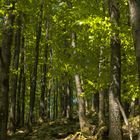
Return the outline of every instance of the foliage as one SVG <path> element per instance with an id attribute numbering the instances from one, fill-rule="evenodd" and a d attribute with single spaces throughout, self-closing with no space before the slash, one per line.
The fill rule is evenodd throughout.
<path id="1" fill-rule="evenodd" d="M 73 98 L 72 101 L 73 103 L 77 98 L 74 79 L 74 76 L 77 72 L 81 77 L 81 82 L 83 91 L 80 95 L 90 102 L 93 95 L 97 94 L 102 89 L 107 90 L 107 94 L 110 83 L 110 61 L 111 56 L 110 45 L 110 38 L 112 34 L 112 29 L 117 29 L 111 25 L 110 18 L 108 12 L 108 5 L 105 1 L 89 0 L 79 0 L 81 1 L 73 0 L 44 0 L 43 15 L 42 21 L 41 38 L 39 49 L 39 56 L 37 70 L 38 70 L 37 79 L 35 107 L 35 111 L 39 113 L 39 106 L 42 88 L 42 77 L 45 63 L 47 67 L 46 82 L 45 84 L 46 88 L 45 95 L 46 107 L 48 104 L 49 92 L 50 90 L 50 116 L 53 116 L 54 99 L 57 94 L 59 107 L 61 104 L 61 93 L 67 94 L 63 86 L 68 85 L 68 81 L 72 81 Z M 31 80 L 36 51 L 35 49 L 37 38 L 37 30 L 39 22 L 40 5 L 43 0 L 0 0 L 0 44 L 2 44 L 2 30 L 4 27 L 3 22 L 9 15 L 9 10 L 15 1 L 15 6 L 13 12 L 16 21 L 17 18 L 20 14 L 22 18 L 22 28 L 21 35 L 25 38 L 24 47 L 25 51 L 24 55 L 25 59 L 23 64 L 19 63 L 18 71 L 10 67 L 10 77 L 15 74 L 17 74 L 19 78 L 22 66 L 24 65 L 24 70 L 26 82 L 25 111 L 26 122 L 29 114 L 30 96 Z M 121 61 L 122 65 L 121 70 L 121 96 L 122 102 L 130 102 L 139 98 L 139 90 L 137 68 L 135 54 L 135 50 L 133 46 L 133 41 L 128 10 L 128 4 L 127 0 L 119 0 L 120 16 L 120 22 L 117 28 L 121 42 Z M 14 42 L 11 51 L 11 65 L 14 57 L 14 47 L 15 43 Z M 45 51 L 47 44 L 48 46 L 47 59 L 44 58 Z M 72 32 L 76 34 L 76 37 L 74 41 L 75 45 L 74 47 L 73 44 Z M 17 23 L 15 22 L 13 27 L 15 32 L 18 27 Z M 36 120 L 40 117 L 36 112 Z M 74 103 L 74 108 L 76 108 L 78 104 Z M 21 63 L 21 51 L 19 61 Z M 102 67 L 99 66 L 102 61 Z M 61 112 L 60 106 L 58 111 Z"/>

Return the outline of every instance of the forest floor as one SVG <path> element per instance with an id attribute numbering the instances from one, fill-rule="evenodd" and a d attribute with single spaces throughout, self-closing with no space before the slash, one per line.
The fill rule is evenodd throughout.
<path id="1" fill-rule="evenodd" d="M 70 135 L 72 135 L 76 132 L 80 132 L 80 130 L 79 123 L 74 121 L 69 121 L 65 119 L 61 120 L 57 120 L 48 122 L 46 122 L 40 124 L 36 124 L 33 128 L 33 129 L 32 133 L 27 133 L 26 129 L 24 128 L 17 130 L 17 131 L 14 135 L 10 136 L 9 135 L 9 140 L 61 140 L 65 138 Z"/>
<path id="2" fill-rule="evenodd" d="M 9 139 L 7 140 L 98 140 L 108 140 L 108 136 L 103 137 L 102 139 L 98 138 L 97 137 L 95 133 L 94 136 L 88 136 L 80 132 L 80 128 L 79 124 L 78 119 L 72 120 L 70 121 L 66 119 L 62 119 L 60 120 L 51 121 L 49 122 L 39 123 L 34 126 L 33 129 L 32 133 L 27 133 L 26 129 L 24 128 L 18 129 L 15 134 L 11 136 L 9 134 Z M 123 128 L 123 132 L 124 140 L 129 140 L 129 131 L 131 128 L 131 132 L 133 136 L 133 140 L 137 139 L 137 135 L 139 131 L 139 117 L 137 116 L 138 117 L 130 118 L 129 121 L 130 126 L 123 125 L 122 130 Z M 96 122 L 97 122 L 96 119 L 95 117 L 94 120 L 92 119 L 88 121 L 92 121 L 89 123 Z M 101 131 L 98 129 L 97 129 L 96 131 Z M 97 133 L 99 132 L 95 132 Z M 106 132 L 105 134 L 107 134 Z"/>

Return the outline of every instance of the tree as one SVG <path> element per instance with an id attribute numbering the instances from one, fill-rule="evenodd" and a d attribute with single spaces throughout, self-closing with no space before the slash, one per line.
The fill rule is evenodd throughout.
<path id="1" fill-rule="evenodd" d="M 43 12 L 44 0 L 42 0 L 40 5 L 40 9 L 39 20 L 37 25 L 36 40 L 35 52 L 35 56 L 33 70 L 31 78 L 31 82 L 30 85 L 31 83 L 30 87 L 31 85 L 30 92 L 30 105 L 29 116 L 28 125 L 29 131 L 32 130 L 33 116 L 35 101 L 36 88 L 37 72 L 38 61 L 39 53 L 39 48 L 41 36 L 42 24 Z"/>
<path id="2" fill-rule="evenodd" d="M 119 17 L 120 15 L 118 7 L 117 2 L 116 0 L 109 0 L 109 12 L 112 25 L 113 30 L 111 31 L 113 32 L 111 38 L 111 74 L 111 80 L 109 92 L 109 139 L 112 140 L 122 140 L 121 122 L 121 118 L 120 113 L 119 106 L 117 102 L 117 98 L 118 100 L 120 99 L 121 83 L 121 47 L 120 43 L 118 27 L 119 27 Z"/>
<path id="3" fill-rule="evenodd" d="M 134 115 L 138 115 L 138 105 L 139 93 L 137 71 L 131 33 L 131 28 L 129 22 L 128 4 L 126 0 L 83 0 L 79 1 L 73 0 L 34 0 L 0 0 L 0 45 L 0 71 L 0 134 L 3 134 L 2 139 L 5 139 L 7 122 L 13 132 L 17 129 L 15 128 L 25 127 L 27 122 L 28 131 L 33 130 L 34 124 L 38 123 L 45 124 L 47 119 L 47 125 L 53 127 L 56 121 L 58 125 L 61 119 L 65 123 L 69 123 L 78 122 L 81 130 L 83 135 L 91 132 L 91 128 L 93 133 L 97 133 L 97 139 L 106 139 L 107 126 L 109 126 L 109 135 L 110 139 L 121 140 L 124 135 L 122 137 L 122 130 L 120 111 L 124 107 L 129 117 L 131 107 L 130 102 L 134 103 L 133 109 Z M 133 19 L 133 35 L 137 58 L 138 65 L 139 63 L 139 6 L 138 1 L 130 0 L 131 19 Z M 9 105 L 10 110 L 8 116 L 7 114 L 8 106 Z M 97 129 L 89 124 L 97 125 Z M 11 101 L 7 103 L 9 95 Z M 14 7 L 13 1 L 16 1 L 15 8 Z M 4 111 L 6 117 L 2 117 Z M 124 120 L 128 119 L 123 115 Z M 10 86 L 8 82 L 10 76 Z M 93 111 L 89 110 L 92 106 Z M 53 124 L 49 122 L 53 120 Z M 15 39 L 13 43 L 13 38 Z M 8 94 L 8 89 L 10 94 Z M 9 117 L 7 121 L 7 116 Z"/>
<path id="4" fill-rule="evenodd" d="M 12 68 L 11 83 L 11 100 L 10 115 L 10 128 L 12 133 L 15 133 L 16 127 L 16 104 L 17 90 L 18 76 L 18 72 L 19 58 L 21 43 L 21 15 L 19 15 L 16 20 L 18 21 L 16 21 L 17 23 L 17 27 L 15 35 L 15 45 L 13 59 L 12 64 Z"/>
<path id="5" fill-rule="evenodd" d="M 79 120 L 81 131 L 84 131 L 84 129 L 86 125 L 85 110 L 85 104 L 83 96 L 82 98 L 83 94 L 82 96 L 83 92 L 83 89 L 82 91 L 80 76 L 77 74 L 75 76 L 75 80 L 77 92 L 78 100 L 79 112 L 78 110 L 79 116 Z"/>
<path id="6" fill-rule="evenodd" d="M 25 67 L 25 55 L 24 57 L 25 53 L 25 45 L 24 47 L 25 40 L 24 35 L 22 35 L 22 39 L 21 52 L 21 59 L 20 64 L 21 62 L 20 74 L 19 78 L 18 91 L 19 96 L 18 99 L 20 101 L 17 101 L 17 114 L 20 114 L 18 115 L 17 116 L 17 125 L 22 126 L 20 127 L 24 126 L 24 122 L 25 116 L 24 118 L 25 114 L 25 98 L 26 86 L 26 82 Z"/>
<path id="7" fill-rule="evenodd" d="M 129 4 L 130 14 L 132 27 L 133 31 L 133 35 L 134 45 L 136 53 L 136 59 L 138 67 L 139 83 L 139 89 L 140 87 L 140 2 L 135 0 L 129 0 Z M 138 140 L 140 139 L 140 130 L 139 133 Z M 140 99 L 139 101 L 139 107 L 140 105 Z"/>
<path id="8" fill-rule="evenodd" d="M 9 93 L 9 70 L 11 54 L 11 48 L 13 40 L 13 26 L 15 15 L 14 17 L 13 11 L 15 8 L 15 3 L 13 0 L 12 3 L 6 2 L 5 6 L 9 6 L 11 3 L 12 5 L 13 6 L 6 10 L 8 11 L 7 12 L 4 16 L 2 38 L 2 46 L 0 48 L 0 139 L 6 140 L 7 138 L 7 131 L 8 113 L 8 107 L 9 103 L 8 99 Z"/>
<path id="9" fill-rule="evenodd" d="M 49 39 L 49 23 L 50 25 L 49 21 L 49 17 L 47 17 L 46 20 L 46 41 L 44 53 L 44 57 L 43 72 L 41 84 L 41 89 L 40 104 L 40 116 L 42 119 L 43 121 L 46 114 L 45 111 L 45 99 L 46 91 L 46 87 L 47 81 L 46 83 L 47 78 L 46 80 L 47 72 L 47 68 L 48 70 L 47 65 L 48 57 L 48 53 L 49 47 L 48 49 L 49 45 L 48 43 Z"/>
<path id="10" fill-rule="evenodd" d="M 76 73 L 75 76 L 75 81 L 77 93 L 78 103 L 78 111 L 79 119 L 80 127 L 81 131 L 85 132 L 88 130 L 86 130 L 88 125 L 85 115 L 85 103 L 83 93 L 84 92 L 81 85 L 81 81 L 79 73 Z M 73 32 L 72 35 L 72 47 L 74 47 L 75 49 L 76 45 L 76 33 Z"/>

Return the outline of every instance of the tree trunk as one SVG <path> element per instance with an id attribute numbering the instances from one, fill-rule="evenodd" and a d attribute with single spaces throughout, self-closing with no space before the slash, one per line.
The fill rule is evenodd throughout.
<path id="1" fill-rule="evenodd" d="M 24 126 L 24 122 L 25 110 L 25 100 L 26 86 L 26 79 L 25 74 L 23 71 L 22 84 L 21 97 L 21 126 L 23 127 Z M 23 70 L 24 72 L 24 69 Z"/>
<path id="2" fill-rule="evenodd" d="M 49 33 L 49 22 L 47 17 L 46 22 L 46 41 L 44 53 L 44 59 L 43 72 L 41 84 L 41 90 L 40 105 L 40 113 L 39 113 L 42 120 L 44 120 L 45 115 L 46 117 L 45 107 L 45 103 L 46 89 L 46 84 L 47 78 L 46 80 L 47 72 L 47 67 L 48 53 L 48 49 L 49 45 L 48 47 Z"/>
<path id="3" fill-rule="evenodd" d="M 20 70 L 20 75 L 19 80 L 18 91 L 17 106 L 17 126 L 20 125 L 18 126 L 23 127 L 24 125 L 24 121 L 25 105 L 25 81 L 26 83 L 25 76 L 25 67 L 24 69 L 25 65 L 24 55 L 25 53 L 24 43 L 25 41 L 24 36 L 22 36 L 22 40 L 21 51 L 21 59 L 20 63 L 22 64 Z"/>
<path id="4" fill-rule="evenodd" d="M 84 99 L 82 95 L 83 91 L 81 85 L 80 77 L 79 74 L 76 74 L 75 76 L 75 80 L 77 92 L 78 99 L 79 111 L 78 110 L 79 114 L 79 118 L 80 126 L 81 131 L 84 131 L 84 127 L 85 128 L 87 123 L 85 115 L 85 104 Z"/>
<path id="5" fill-rule="evenodd" d="M 64 117 L 64 87 L 62 83 L 61 82 L 60 91 L 60 116 L 63 117 Z"/>
<path id="6" fill-rule="evenodd" d="M 99 119 L 98 125 L 101 126 L 105 124 L 105 111 L 104 98 L 104 94 L 105 94 L 103 89 L 102 88 L 99 92 L 99 114 L 98 112 L 99 117 L 98 115 Z"/>
<path id="7" fill-rule="evenodd" d="M 83 94 L 83 90 L 82 89 L 80 76 L 77 72 L 75 75 L 75 81 L 77 93 L 78 103 L 78 112 L 79 118 L 80 128 L 82 132 L 87 131 L 88 122 L 87 121 L 85 115 L 85 103 L 84 98 L 82 94 Z M 74 32 L 72 32 L 72 40 L 71 44 L 74 49 L 76 46 L 76 33 Z M 75 51 L 74 53 L 76 53 Z"/>
<path id="8" fill-rule="evenodd" d="M 99 122 L 98 121 L 99 126 L 100 126 L 104 125 L 105 121 L 105 112 L 104 107 L 105 109 L 104 98 L 104 92 L 103 87 L 100 87 L 99 94 L 99 114 L 98 112 Z M 100 51 L 99 66 L 99 80 L 101 83 L 102 79 L 101 81 L 102 73 L 102 68 L 104 60 L 103 59 L 103 47 L 101 46 L 99 51 Z"/>
<path id="9" fill-rule="evenodd" d="M 97 91 L 94 95 L 93 100 L 92 98 L 95 109 L 95 112 L 98 113 L 99 111 L 99 93 Z"/>
<path id="10" fill-rule="evenodd" d="M 134 45 L 136 53 L 136 58 L 138 67 L 139 81 L 139 89 L 140 87 L 140 2 L 136 0 L 129 0 L 129 4 L 130 14 L 132 27 L 133 31 L 133 35 Z M 139 131 L 139 135 L 138 140 L 140 140 L 140 129 Z M 139 107 L 140 105 L 140 100 L 139 102 Z M 140 111 L 139 114 L 140 116 Z"/>
<path id="11" fill-rule="evenodd" d="M 48 87 L 47 100 L 47 112 L 46 110 L 47 114 L 47 118 L 50 119 L 51 119 L 51 100 L 52 86 L 52 78 L 50 78 L 50 80 L 48 82 Z M 50 62 L 49 64 L 51 65 L 48 65 L 49 69 L 52 69 L 53 55 L 53 51 L 52 47 L 49 47 L 48 49 L 49 53 L 48 51 L 49 54 Z"/>
<path id="12" fill-rule="evenodd" d="M 55 101 L 56 109 L 55 107 L 56 111 L 55 109 L 56 117 L 57 120 L 58 116 L 58 79 L 56 79 L 56 103 Z"/>
<path id="13" fill-rule="evenodd" d="M 89 106 L 88 99 L 85 98 L 84 100 L 85 102 L 85 110 L 87 116 L 89 113 Z"/>
<path id="14" fill-rule="evenodd" d="M 72 81 L 68 80 L 67 87 L 67 118 L 70 119 L 72 118 L 72 94 L 73 96 L 72 91 L 71 82 Z"/>
<path id="15" fill-rule="evenodd" d="M 21 18 L 20 14 L 17 18 L 17 27 L 15 35 L 15 44 L 14 53 L 13 60 L 12 69 L 13 73 L 12 71 L 11 82 L 11 100 L 10 115 L 10 131 L 13 133 L 15 133 L 16 129 L 16 104 L 17 90 L 18 74 L 19 57 L 20 49 L 21 45 L 20 47 L 21 41 L 20 42 L 21 38 Z"/>
<path id="16" fill-rule="evenodd" d="M 21 51 L 21 57 L 20 64 L 21 62 L 20 71 L 19 80 L 18 85 L 17 100 L 17 122 L 16 120 L 17 125 L 15 126 L 20 127 L 21 125 L 21 120 L 22 122 L 21 118 L 21 114 L 22 112 L 21 111 L 21 106 L 22 108 L 21 104 L 23 103 L 21 103 L 24 98 L 24 95 L 23 97 L 21 93 L 23 92 L 21 92 L 22 88 L 22 85 L 24 85 L 23 81 L 24 82 L 23 78 L 24 80 L 24 36 L 22 36 L 22 40 Z"/>
<path id="17" fill-rule="evenodd" d="M 47 118 L 50 119 L 51 117 L 51 104 L 50 106 L 51 100 L 51 88 L 49 88 L 47 98 Z"/>
<path id="18" fill-rule="evenodd" d="M 91 110 L 92 112 L 96 112 L 94 101 L 95 95 L 94 97 L 94 93 L 92 93 L 91 106 Z"/>
<path id="19" fill-rule="evenodd" d="M 67 115 L 67 86 L 65 82 L 64 84 L 65 81 L 65 79 L 63 83 L 62 81 L 60 93 L 61 95 L 60 96 L 61 100 L 60 98 L 61 104 L 61 117 L 66 117 Z M 62 76 L 62 79 L 66 78 L 64 77 L 66 76 Z"/>
<path id="20" fill-rule="evenodd" d="M 7 130 L 8 112 L 8 108 L 9 102 L 8 102 L 9 84 L 9 70 L 11 54 L 11 48 L 13 40 L 13 29 L 14 17 L 13 13 L 14 5 L 15 5 L 13 2 L 13 7 L 9 11 L 8 16 L 7 14 L 4 18 L 3 26 L 2 39 L 2 46 L 0 48 L 0 140 L 7 140 Z M 9 3 L 8 5 L 10 5 Z"/>
<path id="21" fill-rule="evenodd" d="M 117 6 L 117 2 L 114 0 L 109 0 L 109 10 L 112 26 L 113 27 L 111 39 L 111 80 L 109 92 L 109 139 L 112 140 L 122 140 L 121 120 L 121 119 L 119 107 L 117 101 L 117 99 L 120 99 L 121 83 L 121 49 L 119 37 L 117 28 L 119 23 L 119 10 Z"/>
<path id="22" fill-rule="evenodd" d="M 56 116 L 56 82 L 57 81 L 53 80 L 53 86 L 54 84 L 53 89 L 53 113 L 52 111 L 53 115 L 53 120 L 55 120 Z"/>
<path id="23" fill-rule="evenodd" d="M 20 73 L 18 83 L 18 87 L 17 91 L 18 89 L 17 94 L 17 105 L 16 112 L 17 110 L 16 115 L 16 127 L 19 128 L 21 124 L 20 122 L 21 122 L 20 118 L 21 110 L 21 103 L 20 105 L 21 101 L 21 88 L 22 76 L 22 72 L 20 68 Z"/>
<path id="24" fill-rule="evenodd" d="M 41 1 L 40 9 L 39 18 L 37 30 L 36 35 L 36 39 L 35 54 L 35 58 L 34 63 L 33 70 L 31 78 L 30 87 L 30 106 L 29 115 L 28 126 L 30 132 L 32 130 L 33 116 L 34 109 L 35 99 L 36 88 L 37 72 L 38 61 L 39 53 L 39 47 L 41 36 L 42 22 L 43 14 L 43 10 L 44 0 Z"/>
<path id="25" fill-rule="evenodd" d="M 134 117 L 135 113 L 135 101 L 133 99 L 130 104 L 129 111 L 130 109 L 130 111 L 129 117 L 131 117 L 129 118 Z"/>

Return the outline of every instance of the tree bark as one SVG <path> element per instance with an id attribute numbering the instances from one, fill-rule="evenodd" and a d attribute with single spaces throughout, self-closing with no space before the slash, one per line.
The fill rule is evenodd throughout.
<path id="1" fill-rule="evenodd" d="M 23 71 L 22 84 L 21 97 L 21 125 L 23 128 L 24 124 L 24 120 L 25 116 L 24 118 L 25 114 L 25 100 L 26 86 L 26 79 L 25 74 Z M 23 70 L 24 72 L 24 69 Z"/>
<path id="2" fill-rule="evenodd" d="M 9 13 L 6 15 L 5 15 L 3 24 L 2 41 L 2 46 L 0 48 L 0 139 L 3 140 L 7 140 L 7 130 L 8 112 L 8 107 L 9 103 L 8 99 L 9 87 L 9 70 L 11 54 L 11 48 L 13 40 L 13 26 L 15 15 L 14 17 L 13 11 L 15 7 L 14 8 L 15 4 L 14 2 L 10 11 L 9 9 Z M 7 4 L 10 5 L 10 3 Z"/>
<path id="3" fill-rule="evenodd" d="M 29 131 L 32 131 L 33 115 L 34 109 L 35 100 L 36 88 L 37 72 L 38 61 L 39 53 L 39 48 L 41 36 L 42 22 L 43 14 L 43 10 L 44 0 L 42 0 L 41 3 L 40 8 L 39 19 L 37 29 L 36 35 L 36 39 L 35 54 L 35 58 L 34 63 L 33 70 L 31 78 L 30 87 L 30 105 L 29 116 L 28 125 Z"/>
<path id="4" fill-rule="evenodd" d="M 56 77 L 56 100 L 55 104 L 56 106 L 55 110 L 56 116 L 56 120 L 58 117 L 58 93 L 59 95 L 58 90 L 58 79 Z"/>
<path id="5" fill-rule="evenodd" d="M 96 112 L 94 101 L 95 95 L 94 97 L 94 93 L 92 93 L 91 106 L 91 110 L 92 112 Z"/>
<path id="6" fill-rule="evenodd" d="M 61 82 L 60 91 L 59 89 L 60 93 L 60 116 L 63 117 L 64 117 L 64 107 L 65 103 L 63 102 L 65 102 L 64 97 L 64 86 Z"/>
<path id="7" fill-rule="evenodd" d="M 82 94 L 83 94 L 83 90 L 81 85 L 81 81 L 79 73 L 77 73 L 73 76 L 75 76 L 75 81 L 77 93 L 78 103 L 78 112 L 79 118 L 80 128 L 82 132 L 88 131 L 87 130 L 87 128 L 89 124 L 88 123 L 85 116 L 85 103 L 84 98 Z M 72 32 L 72 40 L 71 44 L 74 49 L 76 46 L 76 33 L 74 32 Z"/>
<path id="8" fill-rule="evenodd" d="M 104 125 L 105 121 L 105 112 L 104 107 L 105 109 L 105 104 L 104 99 L 105 101 L 104 96 L 104 92 L 103 87 L 100 87 L 99 94 L 99 114 L 98 112 L 99 122 L 98 121 L 99 126 L 100 126 Z M 100 53 L 99 64 L 99 80 L 101 83 L 102 72 L 102 68 L 104 60 L 103 59 L 103 48 L 101 45 L 100 49 Z"/>
<path id="9" fill-rule="evenodd" d="M 48 50 L 49 44 L 48 46 L 49 34 L 49 22 L 47 17 L 46 22 L 46 41 L 44 53 L 44 57 L 43 72 L 41 84 L 41 89 L 40 104 L 40 113 L 39 113 L 42 120 L 44 120 L 45 115 L 46 117 L 45 106 L 45 102 L 46 90 L 46 86 L 47 78 L 46 80 L 47 72 L 47 66 L 48 54 Z"/>
<path id="10" fill-rule="evenodd" d="M 16 21 L 17 23 L 17 27 L 15 35 L 15 43 L 14 54 L 12 64 L 13 62 L 12 66 L 12 70 L 13 72 L 12 71 L 11 82 L 11 100 L 10 115 L 10 131 L 13 133 L 15 133 L 16 129 L 16 104 L 17 90 L 18 74 L 18 73 L 19 57 L 21 40 L 21 16 L 19 15 L 16 20 L 18 21 Z"/>
<path id="11" fill-rule="evenodd" d="M 20 121 L 21 107 L 21 103 L 20 105 L 21 99 L 21 88 L 22 76 L 22 72 L 20 68 L 20 73 L 18 82 L 18 86 L 17 91 L 18 89 L 17 94 L 17 105 L 16 112 L 17 110 L 16 115 L 16 127 L 19 128 L 21 124 L 20 122 L 21 120 Z"/>
<path id="12" fill-rule="evenodd" d="M 133 35 L 134 45 L 136 53 L 136 57 L 138 68 L 138 72 L 139 78 L 138 76 L 139 80 L 139 89 L 140 87 L 140 2 L 137 0 L 129 0 L 129 7 L 130 11 L 131 23 L 133 31 Z M 138 140 L 140 140 L 140 129 L 139 132 Z M 140 98 L 139 100 L 139 109 L 140 107 Z M 139 114 L 140 116 L 140 111 Z M 140 124 L 139 125 L 140 127 Z"/>
<path id="13" fill-rule="evenodd" d="M 104 94 L 105 94 L 103 89 L 102 88 L 99 92 L 99 114 L 98 112 L 99 117 L 98 115 L 99 119 L 98 125 L 101 126 L 105 124 L 105 111 L 104 98 Z"/>
<path id="14" fill-rule="evenodd" d="M 67 118 L 70 119 L 72 118 L 72 97 L 73 99 L 72 94 L 73 96 L 72 91 L 71 82 L 72 81 L 68 80 L 67 85 Z"/>
<path id="15" fill-rule="evenodd" d="M 53 115 L 53 120 L 57 119 L 56 118 L 56 81 L 57 80 L 53 79 L 53 86 L 54 84 L 53 89 L 53 113 L 52 111 Z"/>
<path id="16" fill-rule="evenodd" d="M 80 127 L 81 131 L 84 131 L 84 129 L 87 125 L 87 123 L 85 115 L 85 103 L 84 99 L 82 95 L 83 91 L 81 85 L 80 77 L 79 74 L 76 74 L 75 76 L 75 80 L 77 92 L 78 99 L 79 111 L 78 110 L 79 114 L 79 119 Z"/>
<path id="17" fill-rule="evenodd" d="M 21 57 L 20 64 L 21 62 L 20 72 L 18 86 L 17 101 L 17 119 L 16 124 L 17 122 L 17 127 L 21 127 L 24 126 L 24 121 L 25 105 L 25 67 L 24 69 L 25 65 L 25 62 L 24 57 L 25 53 L 24 42 L 25 41 L 24 36 L 22 36 L 21 53 Z"/>
<path id="18" fill-rule="evenodd" d="M 50 119 L 51 117 L 51 86 L 48 90 L 47 101 L 47 118 Z"/>
<path id="19" fill-rule="evenodd" d="M 116 0 L 109 0 L 109 10 L 112 26 L 113 30 L 112 28 L 111 45 L 111 80 L 109 92 L 109 139 L 112 140 L 122 140 L 121 120 L 121 119 L 119 107 L 117 101 L 117 99 L 120 99 L 121 83 L 121 47 L 118 32 L 117 27 L 118 29 L 119 23 L 119 11 L 118 7 L 117 2 Z"/>

